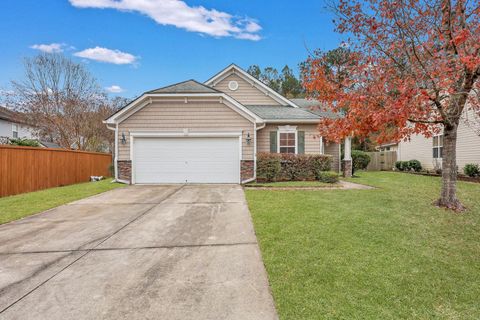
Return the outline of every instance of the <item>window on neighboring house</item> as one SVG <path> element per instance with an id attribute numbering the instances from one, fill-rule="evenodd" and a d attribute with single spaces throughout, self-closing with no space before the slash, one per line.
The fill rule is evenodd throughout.
<path id="1" fill-rule="evenodd" d="M 433 158 L 435 159 L 442 158 L 443 156 L 443 135 L 433 136 Z"/>
<path id="2" fill-rule="evenodd" d="M 13 138 L 18 138 L 18 125 L 16 124 L 12 124 L 12 134 Z"/>
<path id="3" fill-rule="evenodd" d="M 281 132 L 280 130 L 279 135 L 279 153 L 288 153 L 295 154 L 296 152 L 296 132 Z"/>

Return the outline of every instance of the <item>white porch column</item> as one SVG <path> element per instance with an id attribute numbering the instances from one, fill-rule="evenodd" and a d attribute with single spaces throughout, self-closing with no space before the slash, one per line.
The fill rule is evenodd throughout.
<path id="1" fill-rule="evenodd" d="M 353 168 L 351 153 L 351 137 L 346 137 L 344 141 L 344 159 L 342 160 L 343 174 L 344 177 L 351 177 L 353 173 L 352 167 Z"/>
<path id="2" fill-rule="evenodd" d="M 320 136 L 320 154 L 324 154 L 324 143 L 323 136 Z"/>
<path id="3" fill-rule="evenodd" d="M 344 160 L 352 160 L 351 155 L 351 137 L 346 137 L 344 143 Z"/>

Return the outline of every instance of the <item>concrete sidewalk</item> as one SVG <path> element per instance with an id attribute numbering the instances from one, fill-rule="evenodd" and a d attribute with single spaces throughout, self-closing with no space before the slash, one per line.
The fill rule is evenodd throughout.
<path id="1" fill-rule="evenodd" d="M 264 268 L 242 188 L 236 185 L 213 185 L 189 186 L 134 186 L 114 190 L 11 223 L 0 226 L 0 319 L 277 319 Z"/>

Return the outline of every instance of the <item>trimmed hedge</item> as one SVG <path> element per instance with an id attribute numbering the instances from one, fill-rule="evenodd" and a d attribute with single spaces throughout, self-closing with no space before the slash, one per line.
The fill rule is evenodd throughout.
<path id="1" fill-rule="evenodd" d="M 257 177 L 263 180 L 268 182 L 275 181 L 278 177 L 282 169 L 281 164 L 280 158 L 276 154 L 270 153 L 257 154 Z"/>
<path id="2" fill-rule="evenodd" d="M 259 153 L 257 156 L 257 180 L 262 181 L 279 181 L 314 180 L 319 178 L 319 174 L 322 172 L 331 170 L 332 157 L 329 155 L 298 155 L 288 154 L 266 153 Z"/>
<path id="3" fill-rule="evenodd" d="M 402 171 L 409 171 L 413 170 L 416 172 L 418 172 L 422 170 L 422 167 L 420 161 L 413 159 L 414 160 L 404 161 L 396 161 L 395 166 L 397 170 Z"/>
<path id="4" fill-rule="evenodd" d="M 318 180 L 325 183 L 337 183 L 339 180 L 339 174 L 335 172 L 331 171 L 322 171 L 324 172 L 320 172 L 318 176 Z"/>
<path id="5" fill-rule="evenodd" d="M 479 176 L 480 174 L 480 165 L 476 164 L 468 163 L 470 164 L 466 164 L 463 170 L 465 175 L 472 177 Z"/>
<path id="6" fill-rule="evenodd" d="M 352 163 L 352 174 L 359 170 L 363 170 L 366 169 L 371 160 L 371 158 L 369 154 L 363 151 L 357 150 L 353 150 L 351 151 Z"/>

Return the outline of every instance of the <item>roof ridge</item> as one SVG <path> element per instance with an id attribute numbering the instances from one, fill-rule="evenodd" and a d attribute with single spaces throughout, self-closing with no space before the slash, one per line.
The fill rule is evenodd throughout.
<path id="1" fill-rule="evenodd" d="M 184 84 L 191 81 L 192 82 L 196 83 L 196 84 L 214 91 L 220 93 L 220 91 L 207 85 L 196 80 L 192 78 L 187 80 L 186 80 L 175 83 L 162 87 L 144 92 L 144 94 L 149 94 L 154 93 L 157 91 L 166 89 L 183 84 Z"/>

